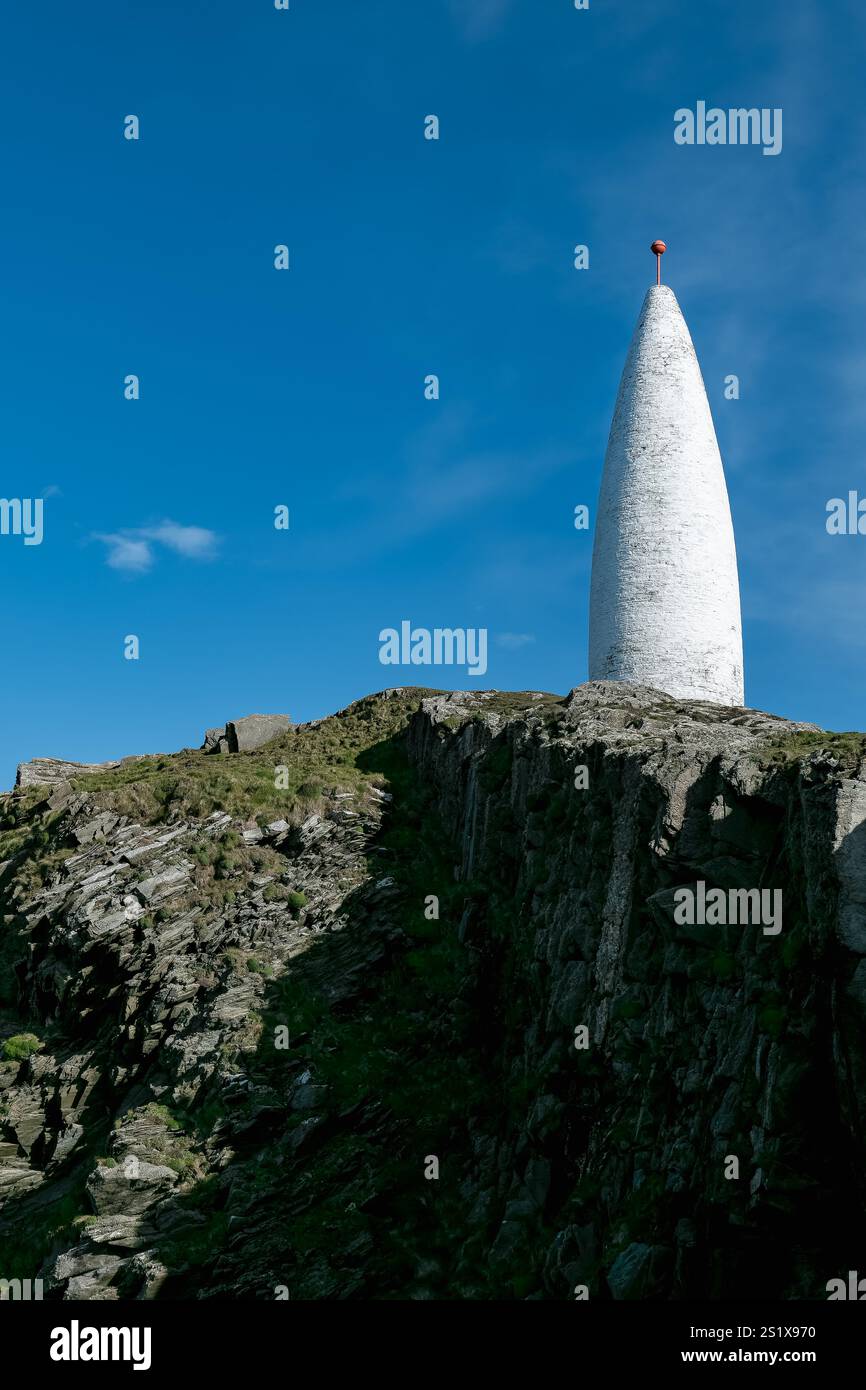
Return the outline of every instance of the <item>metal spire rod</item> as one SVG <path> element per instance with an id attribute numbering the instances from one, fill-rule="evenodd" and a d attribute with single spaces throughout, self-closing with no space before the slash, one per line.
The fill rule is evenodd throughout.
<path id="1" fill-rule="evenodd" d="M 667 249 L 665 241 L 659 240 L 655 240 L 651 245 L 651 251 L 657 256 L 657 285 L 661 285 L 661 257 Z"/>

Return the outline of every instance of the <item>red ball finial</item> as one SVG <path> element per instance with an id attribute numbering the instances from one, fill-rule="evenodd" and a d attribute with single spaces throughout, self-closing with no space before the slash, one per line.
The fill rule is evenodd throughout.
<path id="1" fill-rule="evenodd" d="M 660 240 L 655 240 L 651 245 L 651 251 L 657 256 L 657 284 L 661 283 L 660 275 L 661 257 L 667 249 L 664 241 Z"/>

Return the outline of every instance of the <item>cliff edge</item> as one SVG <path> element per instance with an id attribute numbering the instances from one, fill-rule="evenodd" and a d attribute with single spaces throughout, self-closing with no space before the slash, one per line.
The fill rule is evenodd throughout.
<path id="1" fill-rule="evenodd" d="M 527 1299 L 826 1299 L 826 1282 L 863 1262 L 866 1090 L 866 738 L 620 684 L 592 681 L 564 698 L 540 693 L 386 691 L 246 752 L 160 755 L 84 772 L 64 763 L 51 785 L 23 785 L 0 801 L 0 1278 L 43 1278 L 49 1298 Z"/>

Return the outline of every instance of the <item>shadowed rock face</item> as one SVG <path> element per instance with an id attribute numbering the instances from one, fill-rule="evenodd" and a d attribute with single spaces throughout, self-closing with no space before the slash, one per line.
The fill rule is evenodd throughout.
<path id="1" fill-rule="evenodd" d="M 296 1298 L 571 1298 L 582 1283 L 592 1298 L 824 1298 L 827 1281 L 862 1262 L 866 1030 L 866 741 L 746 710 L 673 700 L 650 689 L 596 681 L 567 696 L 386 692 L 291 734 L 297 758 L 314 745 L 332 761 L 317 777 L 315 811 L 299 800 L 264 826 L 230 810 L 140 823 L 85 779 L 42 802 L 31 788 L 6 798 L 2 813 L 0 1032 L 12 1057 L 0 1065 L 0 1277 L 44 1277 L 49 1298 L 273 1298 L 279 1286 Z M 694 885 L 783 891 L 782 929 L 677 921 L 676 892 Z"/>

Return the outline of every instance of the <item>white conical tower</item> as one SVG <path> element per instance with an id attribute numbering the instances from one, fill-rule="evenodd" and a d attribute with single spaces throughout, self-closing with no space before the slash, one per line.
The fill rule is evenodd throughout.
<path id="1" fill-rule="evenodd" d="M 648 290 L 625 364 L 609 438 L 596 517 L 591 584 L 589 636 L 589 675 L 592 680 L 615 680 L 652 686 L 678 698 L 700 699 L 727 705 L 743 705 L 743 663 L 739 589 L 734 536 L 723 468 L 703 381 L 689 332 L 672 289 L 659 283 Z"/>

